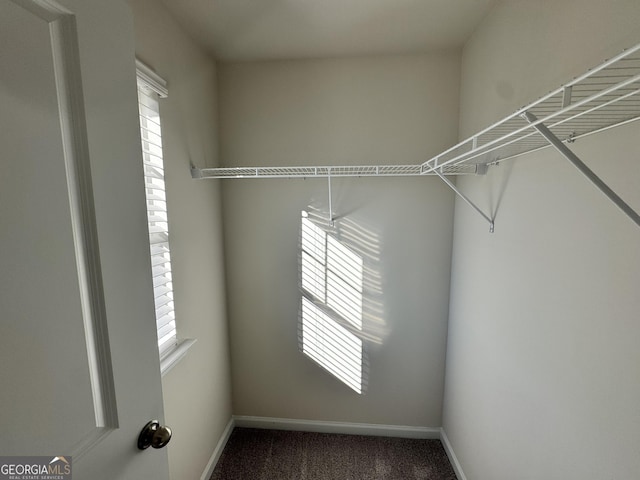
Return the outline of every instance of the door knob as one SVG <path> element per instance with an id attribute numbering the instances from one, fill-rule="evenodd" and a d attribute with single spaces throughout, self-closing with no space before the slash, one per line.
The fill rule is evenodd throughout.
<path id="1" fill-rule="evenodd" d="M 149 421 L 142 430 L 139 436 L 137 445 L 140 450 L 144 450 L 150 447 L 157 449 L 161 448 L 167 445 L 171 439 L 172 433 L 170 428 L 166 426 L 161 426 L 157 420 Z"/>

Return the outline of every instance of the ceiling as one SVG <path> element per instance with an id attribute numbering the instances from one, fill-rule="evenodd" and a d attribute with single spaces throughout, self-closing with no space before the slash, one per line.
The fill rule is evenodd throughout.
<path id="1" fill-rule="evenodd" d="M 460 48 L 497 0 L 161 0 L 184 28 L 219 60 L 232 61 L 321 58 L 363 55 L 413 53 L 446 49 Z"/>

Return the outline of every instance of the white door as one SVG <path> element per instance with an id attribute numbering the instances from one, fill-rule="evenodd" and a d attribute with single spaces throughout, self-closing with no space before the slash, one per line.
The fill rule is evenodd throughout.
<path id="1" fill-rule="evenodd" d="M 150 419 L 164 420 L 149 260 L 138 125 L 132 18 L 123 0 L 0 0 L 0 455 L 72 456 L 73 479 L 168 479 L 166 449 L 137 449 L 137 435 Z"/>

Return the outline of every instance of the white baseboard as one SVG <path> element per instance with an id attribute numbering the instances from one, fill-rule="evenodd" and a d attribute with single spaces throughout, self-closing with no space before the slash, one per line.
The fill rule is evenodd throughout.
<path id="1" fill-rule="evenodd" d="M 304 420 L 249 416 L 233 416 L 236 427 L 273 429 L 299 431 L 361 435 L 430 439 L 441 439 L 441 429 L 437 428 L 356 423 Z"/>
<path id="2" fill-rule="evenodd" d="M 467 480 L 467 478 L 463 471 L 462 467 L 456 456 L 452 446 L 447 436 L 445 431 L 441 427 L 440 431 L 440 435 L 441 441 L 456 475 L 459 480 Z"/>
<path id="3" fill-rule="evenodd" d="M 229 438 L 232 432 L 235 425 L 234 416 L 229 421 L 213 452 L 204 470 L 200 480 L 209 480 L 211 476 Z"/>

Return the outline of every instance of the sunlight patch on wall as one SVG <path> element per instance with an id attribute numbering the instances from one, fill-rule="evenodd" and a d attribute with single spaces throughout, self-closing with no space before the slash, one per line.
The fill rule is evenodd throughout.
<path id="1" fill-rule="evenodd" d="M 301 350 L 308 356 L 358 393 L 363 392 L 363 344 L 360 334 L 362 329 L 363 301 L 364 263 L 362 257 L 355 253 L 309 219 L 307 213 L 303 210 L 301 220 L 301 285 L 302 289 L 301 312 Z"/>
<path id="2" fill-rule="evenodd" d="M 302 305 L 303 352 L 358 393 L 362 393 L 362 340 L 333 320 L 317 306 L 303 296 Z"/>

